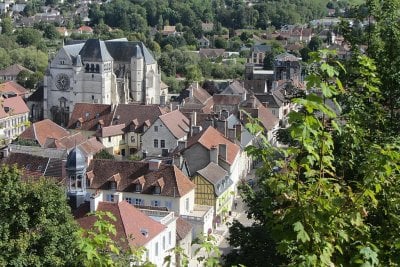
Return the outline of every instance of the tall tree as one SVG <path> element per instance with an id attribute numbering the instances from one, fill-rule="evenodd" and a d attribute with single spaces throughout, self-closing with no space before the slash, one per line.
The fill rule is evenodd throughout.
<path id="1" fill-rule="evenodd" d="M 74 261 L 76 236 L 77 226 L 73 220 L 70 210 L 67 204 L 65 193 L 60 187 L 53 182 L 46 180 L 41 180 L 37 182 L 21 181 L 20 172 L 14 167 L 2 167 L 0 170 L 0 182 L 2 186 L 0 190 L 0 208 L 2 212 L 0 219 L 0 265 L 15 266 L 72 266 Z"/>

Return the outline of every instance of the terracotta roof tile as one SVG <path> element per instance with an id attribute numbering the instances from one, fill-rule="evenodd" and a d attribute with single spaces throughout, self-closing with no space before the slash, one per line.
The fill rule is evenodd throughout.
<path id="1" fill-rule="evenodd" d="M 28 90 L 22 86 L 17 83 L 13 81 L 10 81 L 0 84 L 0 92 L 6 93 L 7 92 L 12 92 L 18 95 L 19 96 L 24 97 L 28 92 Z"/>
<path id="2" fill-rule="evenodd" d="M 189 131 L 189 119 L 185 117 L 183 113 L 178 110 L 174 110 L 159 117 L 160 119 L 164 124 L 177 139 L 179 139 L 185 136 L 186 136 Z"/>
<path id="3" fill-rule="evenodd" d="M 242 99 L 242 96 L 238 95 L 229 94 L 225 95 L 221 94 L 214 94 L 213 97 L 214 106 L 219 105 L 237 105 L 237 106 L 241 103 Z"/>
<path id="4" fill-rule="evenodd" d="M 34 123 L 23 132 L 19 137 L 20 139 L 31 140 L 36 140 L 39 144 L 40 146 L 44 146 L 48 138 L 51 138 L 56 140 L 60 139 L 69 135 L 69 132 L 60 126 L 48 119 L 46 119 L 41 121 L 37 122 Z"/>
<path id="5" fill-rule="evenodd" d="M 20 96 L 14 96 L 16 97 L 4 98 L 2 99 L 0 111 L 0 118 L 5 118 L 9 116 L 26 113 L 29 113 L 29 109 L 23 100 Z"/>
<path id="6" fill-rule="evenodd" d="M 154 184 L 162 177 L 164 181 L 164 186 L 161 191 L 160 196 L 179 197 L 183 196 L 194 189 L 195 185 L 175 166 L 161 164 L 158 170 L 153 171 L 149 170 L 149 163 L 132 161 L 115 161 L 111 160 L 93 159 L 88 168 L 88 172 L 92 171 L 94 173 L 94 177 L 90 185 L 90 188 L 97 189 L 109 189 L 108 179 L 118 172 L 121 179 L 117 187 L 117 191 L 135 192 L 135 185 L 140 179 L 144 180 L 141 193 L 146 194 L 153 194 Z"/>
<path id="7" fill-rule="evenodd" d="M 99 120 L 103 120 L 105 125 L 109 125 L 112 119 L 112 105 L 102 104 L 78 103 L 75 104 L 67 129 L 77 129 L 77 123 L 80 119 L 83 121 L 78 129 L 82 130 L 91 131 L 96 131 Z"/>
<path id="8" fill-rule="evenodd" d="M 125 201 L 120 201 L 122 202 L 114 203 L 100 202 L 98 206 L 97 211 L 109 212 L 114 215 L 117 221 L 109 221 L 116 227 L 116 235 L 112 238 L 125 248 L 130 247 L 135 247 L 144 246 L 155 237 L 161 233 L 166 227 L 160 223 L 152 219 L 148 216 Z M 86 229 L 90 229 L 96 221 L 96 217 L 93 215 L 76 218 L 81 227 Z"/>
<path id="9" fill-rule="evenodd" d="M 189 138 L 187 148 L 189 148 L 198 142 L 200 144 L 208 150 L 212 147 L 217 146 L 220 144 L 227 144 L 227 157 L 226 162 L 231 165 L 233 164 L 240 151 L 240 147 L 232 142 L 228 139 L 223 136 L 219 131 L 214 128 L 210 126 L 205 130 L 194 136 Z"/>
<path id="10" fill-rule="evenodd" d="M 112 125 L 104 127 L 101 128 L 96 134 L 97 136 L 104 137 L 115 136 L 119 135 L 123 135 L 124 133 L 123 129 L 125 128 L 125 124 L 120 124 L 116 125 Z"/>

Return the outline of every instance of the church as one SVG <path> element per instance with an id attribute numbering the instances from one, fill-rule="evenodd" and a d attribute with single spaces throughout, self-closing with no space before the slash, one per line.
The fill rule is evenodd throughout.
<path id="1" fill-rule="evenodd" d="M 94 39 L 75 41 L 62 47 L 51 61 L 44 77 L 44 116 L 61 125 L 66 125 L 76 103 L 88 103 L 111 104 L 127 103 L 146 104 L 159 104 L 164 101 L 167 92 L 162 92 L 160 88 L 161 75 L 156 61 L 150 52 L 142 42 L 131 42 L 125 38 L 105 41 Z"/>

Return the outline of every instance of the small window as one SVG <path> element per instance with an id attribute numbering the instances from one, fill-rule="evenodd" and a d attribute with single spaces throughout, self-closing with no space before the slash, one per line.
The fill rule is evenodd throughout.
<path id="1" fill-rule="evenodd" d="M 130 138 L 132 143 L 136 142 L 135 141 L 135 136 L 131 136 Z"/>
<path id="2" fill-rule="evenodd" d="M 154 126 L 154 131 L 157 132 L 158 132 L 158 126 Z"/>
<path id="3" fill-rule="evenodd" d="M 144 205 L 144 201 L 142 199 L 136 198 L 135 201 L 135 205 Z"/>
<path id="4" fill-rule="evenodd" d="M 172 237 L 171 230 L 168 234 L 168 244 L 171 245 L 172 243 Z"/>
<path id="5" fill-rule="evenodd" d="M 108 137 L 108 142 L 111 142 L 111 136 Z"/>
<path id="6" fill-rule="evenodd" d="M 110 202 L 114 202 L 114 195 L 110 194 L 109 193 L 106 197 L 106 201 Z"/>
<path id="7" fill-rule="evenodd" d="M 165 140 L 160 140 L 160 146 L 161 148 L 165 148 Z"/>
<path id="8" fill-rule="evenodd" d="M 160 194 L 161 192 L 161 187 L 159 186 L 155 186 L 154 189 L 154 194 Z"/>
<path id="9" fill-rule="evenodd" d="M 165 241 L 165 236 L 163 236 L 162 241 L 162 250 L 165 250 L 166 240 Z"/>
<path id="10" fill-rule="evenodd" d="M 135 187 L 135 192 L 141 192 L 142 188 L 142 185 L 140 184 L 136 184 Z"/>
<path id="11" fill-rule="evenodd" d="M 189 210 L 189 198 L 186 198 L 185 203 L 185 208 L 188 213 Z"/>
<path id="12" fill-rule="evenodd" d="M 115 181 L 111 181 L 110 184 L 110 190 L 116 190 L 117 184 Z"/>
<path id="13" fill-rule="evenodd" d="M 160 201 L 156 200 L 153 200 L 151 203 L 151 205 L 155 207 L 159 207 L 160 205 Z"/>
<path id="14" fill-rule="evenodd" d="M 126 202 L 129 202 L 127 203 L 132 204 L 132 198 L 127 197 L 126 199 L 125 197 Z"/>
<path id="15" fill-rule="evenodd" d="M 159 249 L 158 246 L 158 242 L 156 242 L 155 245 L 155 256 L 158 256 L 159 255 L 159 251 L 157 250 Z"/>
<path id="16" fill-rule="evenodd" d="M 37 168 L 38 171 L 41 171 L 42 169 L 42 165 L 39 165 Z"/>
<path id="17" fill-rule="evenodd" d="M 158 148 L 158 139 L 154 139 L 154 148 Z"/>

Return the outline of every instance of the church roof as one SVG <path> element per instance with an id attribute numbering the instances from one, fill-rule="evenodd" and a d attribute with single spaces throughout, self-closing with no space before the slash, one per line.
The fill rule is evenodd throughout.
<path id="1" fill-rule="evenodd" d="M 81 56 L 83 62 L 89 61 L 94 62 L 99 62 L 112 61 L 113 59 L 106 47 L 105 42 L 98 39 L 88 39 L 82 48 L 79 53 Z"/>
<path id="2" fill-rule="evenodd" d="M 142 42 L 117 41 L 105 41 L 105 44 L 109 52 L 115 61 L 130 62 L 131 57 L 139 58 L 144 57 L 145 64 L 155 64 L 156 62 L 152 55 Z"/>
<path id="3" fill-rule="evenodd" d="M 66 168 L 66 169 L 75 170 L 81 170 L 85 169 L 86 165 L 86 161 L 85 157 L 83 153 L 80 149 L 76 147 L 77 148 L 72 149 L 68 155 L 67 157 Z"/>

